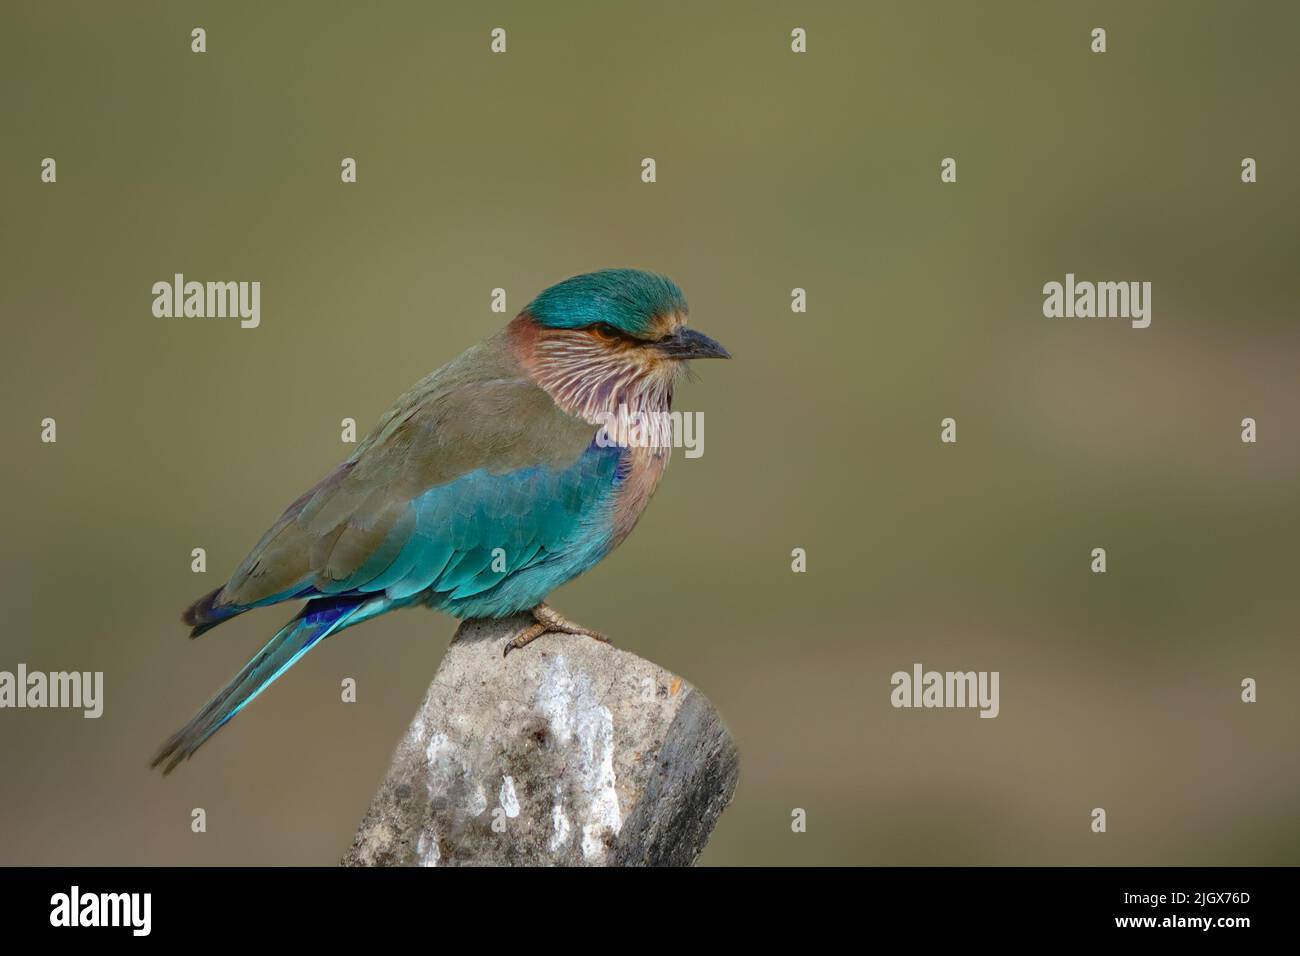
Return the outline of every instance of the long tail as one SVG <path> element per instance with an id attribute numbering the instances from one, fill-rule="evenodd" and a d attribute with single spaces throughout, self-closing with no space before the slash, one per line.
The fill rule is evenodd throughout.
<path id="1" fill-rule="evenodd" d="M 390 601 L 382 593 L 375 595 L 319 599 L 309 602 L 295 618 L 289 622 L 242 668 L 240 672 L 179 731 L 166 741 L 153 759 L 151 766 L 156 767 L 165 761 L 164 774 L 170 773 L 181 761 L 189 758 L 205 742 L 315 645 L 332 633 L 405 603 Z"/>

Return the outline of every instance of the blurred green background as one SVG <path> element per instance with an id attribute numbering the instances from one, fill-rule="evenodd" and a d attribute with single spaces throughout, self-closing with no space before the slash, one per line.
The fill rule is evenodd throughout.
<path id="1" fill-rule="evenodd" d="M 395 613 L 322 645 L 168 780 L 146 769 L 152 750 L 218 689 L 291 612 L 254 612 L 191 644 L 177 614 L 227 575 L 282 509 L 347 454 L 338 422 L 353 416 L 363 433 L 406 386 L 500 326 L 489 291 L 504 286 L 512 314 L 550 282 L 614 264 L 665 271 L 687 291 L 694 323 L 736 354 L 678 390 L 678 408 L 706 413 L 705 456 L 675 461 L 639 529 L 613 557 L 554 596 L 557 608 L 696 683 L 720 709 L 742 748 L 742 783 L 702 860 L 714 864 L 1279 864 L 1300 862 L 1299 698 L 1300 384 L 1296 233 L 1300 8 L 1291 3 L 551 3 L 437 4 L 80 3 L 6 5 L 0 37 L 4 352 L 0 668 L 104 670 L 106 713 L 97 722 L 68 711 L 0 711 L 0 862 L 333 864 L 345 848 L 456 626 L 428 610 Z M 891 709 L 889 675 L 918 661 L 928 668 L 1001 671 L 1001 715 Z M 152 317 L 150 285 L 177 272 L 201 280 L 261 280 L 262 326 Z M 1044 319 L 1041 287 L 1069 271 L 1082 279 L 1152 281 L 1154 322 Z M 1091 548 L 1108 548 L 1109 573 L 1089 573 Z M 508 30 L 508 54 L 488 53 L 490 29 Z M 359 183 L 339 183 L 342 157 L 358 159 Z M 944 416 L 958 419 L 958 445 L 938 442 Z M 1258 445 L 1238 440 L 1243 416 L 1259 421 Z M 358 680 L 359 703 L 339 703 L 341 678 Z M 58 419 L 58 444 L 38 442 L 43 417 Z M 1259 680 L 1259 703 L 1238 701 L 1244 676 Z M 190 808 L 207 809 L 208 834 L 190 833 Z M 209 574 L 190 573 L 193 547 L 208 549 Z M 1108 53 L 1089 52 L 1092 27 L 1108 29 Z M 1244 156 L 1259 160 L 1259 183 L 1240 183 Z M 58 184 L 39 182 L 43 157 L 57 158 Z M 808 289 L 808 314 L 790 313 L 793 287 Z M 808 54 L 790 53 L 793 27 L 808 30 Z M 190 53 L 192 27 L 207 29 L 208 53 Z M 958 183 L 938 181 L 945 156 L 958 159 Z M 1109 812 L 1107 835 L 1089 832 L 1095 806 Z M 808 549 L 808 573 L 790 572 L 793 547 Z M 639 181 L 644 156 L 657 159 L 658 183 Z M 807 833 L 790 832 L 794 807 L 808 811 Z"/>

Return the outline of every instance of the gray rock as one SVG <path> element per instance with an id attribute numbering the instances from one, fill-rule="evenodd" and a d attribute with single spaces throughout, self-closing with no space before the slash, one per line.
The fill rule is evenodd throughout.
<path id="1" fill-rule="evenodd" d="M 466 621 L 458 631 L 409 730 L 396 749 L 388 775 L 366 813 L 343 865 L 687 865 L 695 862 L 738 780 L 738 751 L 716 712 L 700 691 L 655 664 L 587 637 L 550 633 L 503 658 L 503 643 L 532 621 L 527 615 L 500 621 Z"/>

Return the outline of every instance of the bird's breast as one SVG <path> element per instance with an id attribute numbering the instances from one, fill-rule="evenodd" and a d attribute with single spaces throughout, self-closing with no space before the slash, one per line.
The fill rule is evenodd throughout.
<path id="1" fill-rule="evenodd" d="M 613 511 L 613 535 L 612 544 L 615 548 L 629 534 L 652 497 L 668 463 L 671 448 L 663 447 L 640 447 L 635 446 L 624 449 L 623 471 L 625 475 L 616 490 Z"/>

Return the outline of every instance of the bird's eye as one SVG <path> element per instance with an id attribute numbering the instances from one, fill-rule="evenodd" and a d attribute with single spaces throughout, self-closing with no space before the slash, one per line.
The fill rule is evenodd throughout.
<path id="1" fill-rule="evenodd" d="M 608 323 L 597 323 L 590 327 L 592 332 L 600 338 L 606 340 L 614 340 L 620 338 L 620 334 L 618 330 Z"/>

